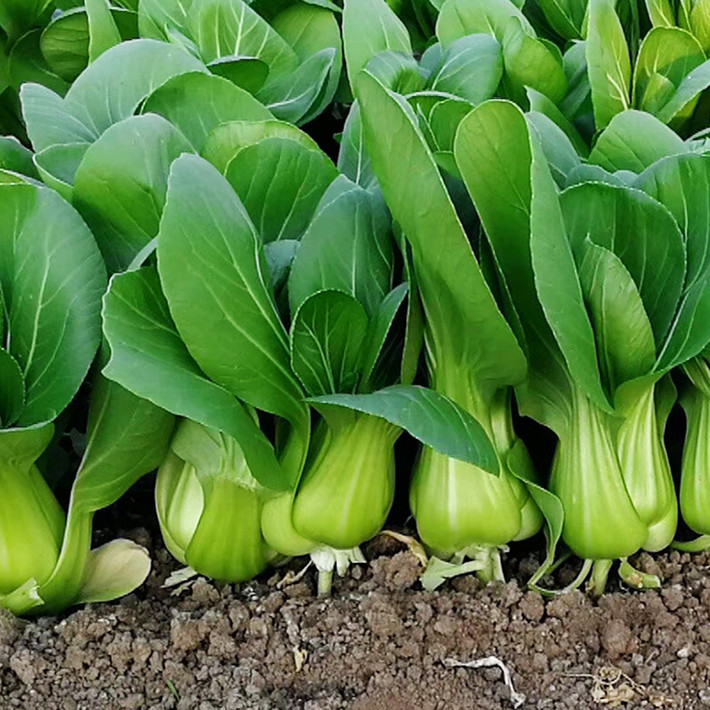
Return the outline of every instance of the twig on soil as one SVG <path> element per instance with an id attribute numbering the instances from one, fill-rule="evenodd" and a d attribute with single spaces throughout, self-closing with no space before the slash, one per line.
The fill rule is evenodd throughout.
<path id="1" fill-rule="evenodd" d="M 311 559 L 298 573 L 294 573 L 292 570 L 288 570 L 282 579 L 277 582 L 276 588 L 280 590 L 284 588 L 300 581 L 311 566 L 312 566 L 313 562 Z"/>
<path id="2" fill-rule="evenodd" d="M 523 694 L 516 692 L 512 680 L 510 671 L 503 661 L 494 656 L 488 657 L 467 662 L 463 662 L 450 658 L 443 659 L 443 665 L 454 668 L 459 667 L 470 668 L 475 669 L 483 667 L 496 667 L 500 668 L 503 674 L 503 680 L 510 693 L 510 699 L 514 708 L 520 708 L 524 703 L 526 698 Z"/>
<path id="3" fill-rule="evenodd" d="M 594 684 L 591 692 L 592 698 L 595 703 L 613 708 L 619 707 L 626 703 L 642 699 L 647 700 L 654 708 L 677 706 L 677 701 L 673 698 L 660 694 L 650 692 L 642 685 L 636 682 L 618 668 L 614 666 L 605 666 L 600 668 L 594 674 L 584 673 L 562 673 L 566 677 L 585 678 L 593 680 Z"/>

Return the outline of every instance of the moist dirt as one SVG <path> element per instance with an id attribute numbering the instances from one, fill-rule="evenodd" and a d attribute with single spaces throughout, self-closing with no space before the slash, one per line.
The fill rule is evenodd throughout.
<path id="1" fill-rule="evenodd" d="M 0 616 L 0 707 L 48 710 L 173 708 L 183 710 L 341 710 L 496 710 L 516 707 L 552 710 L 571 708 L 710 708 L 710 555 L 671 552 L 652 558 L 641 554 L 636 565 L 663 578 L 662 590 L 633 592 L 612 584 L 612 591 L 595 601 L 579 591 L 547 600 L 523 587 L 535 564 L 534 552 L 512 554 L 505 560 L 510 582 L 482 588 L 473 577 L 454 579 L 432 593 L 421 590 L 419 561 L 403 544 L 383 536 L 364 548 L 371 564 L 354 568 L 346 578 L 335 580 L 332 599 L 316 598 L 312 569 L 293 582 L 302 560 L 266 574 L 248 585 L 220 585 L 198 578 L 168 589 L 161 586 L 177 565 L 157 543 L 154 550 L 155 567 L 145 587 L 117 603 L 86 607 L 60 616 L 23 622 Z M 141 528 L 128 535 L 153 548 L 152 534 Z M 456 665 L 483 659 L 490 665 L 475 668 Z M 557 584 L 575 573 L 572 567 L 560 571 Z M 505 681 L 504 668 L 509 671 L 515 694 Z"/>

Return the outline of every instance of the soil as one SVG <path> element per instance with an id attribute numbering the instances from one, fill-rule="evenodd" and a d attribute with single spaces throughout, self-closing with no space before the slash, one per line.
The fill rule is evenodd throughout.
<path id="1" fill-rule="evenodd" d="M 419 562 L 403 545 L 383 536 L 364 549 L 371 564 L 354 568 L 348 577 L 336 580 L 332 599 L 315 598 L 313 571 L 288 584 L 302 561 L 272 572 L 245 586 L 219 585 L 200 578 L 170 589 L 161 586 L 177 564 L 156 544 L 155 568 L 145 587 L 117 603 L 94 606 L 31 622 L 0 616 L 0 707 L 49 710 L 173 708 L 179 710 L 436 710 L 492 710 L 513 708 L 519 700 L 505 683 L 502 666 L 509 670 L 516 693 L 526 696 L 522 708 L 553 710 L 572 708 L 710 708 L 710 556 L 671 553 L 637 558 L 639 568 L 660 574 L 665 584 L 659 591 L 629 592 L 619 588 L 595 601 L 579 592 L 547 600 L 525 589 L 522 581 L 535 566 L 534 552 L 506 562 L 511 582 L 482 588 L 473 577 L 454 579 L 433 593 L 423 591 L 418 582 Z M 138 528 L 129 536 L 153 548 L 150 532 Z M 492 657 L 490 667 L 470 668 L 453 665 Z"/>

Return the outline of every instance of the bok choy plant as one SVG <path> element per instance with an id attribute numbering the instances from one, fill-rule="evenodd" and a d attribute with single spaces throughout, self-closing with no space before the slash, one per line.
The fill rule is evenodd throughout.
<path id="1" fill-rule="evenodd" d="M 92 235 L 75 210 L 51 190 L 25 181 L 9 173 L 1 173 L 0 196 L 0 343 L 0 427 L 0 472 L 3 494 L 0 504 L 0 605 L 17 614 L 55 612 L 75 603 L 113 599 L 129 592 L 144 581 L 151 565 L 146 550 L 128 541 L 118 539 L 90 552 L 92 513 L 115 502 L 137 478 L 156 466 L 164 455 L 173 419 L 99 376 L 94 380 L 85 453 L 73 486 L 66 516 L 40 471 L 36 462 L 53 439 L 54 421 L 72 399 L 88 371 L 100 341 L 100 300 L 106 285 L 105 269 Z"/>
<path id="2" fill-rule="evenodd" d="M 575 586 L 591 571 L 594 590 L 602 592 L 613 559 L 622 558 L 621 576 L 633 586 L 656 585 L 658 581 L 635 572 L 624 559 L 639 549 L 659 550 L 670 544 L 676 528 L 677 504 L 663 439 L 665 422 L 676 394 L 666 374 L 701 351 L 710 338 L 706 317 L 708 276 L 706 210 L 707 158 L 699 155 L 670 155 L 654 162 L 639 175 L 628 173 L 626 184 L 619 177 L 605 182 L 579 182 L 558 193 L 534 120 L 506 101 L 489 101 L 478 107 L 459 124 L 455 146 L 456 161 L 480 216 L 502 283 L 510 297 L 509 310 L 522 324 L 530 367 L 529 380 L 516 390 L 521 410 L 549 427 L 560 437 L 549 486 L 564 506 L 563 539 L 575 554 L 587 560 Z"/>
<path id="3" fill-rule="evenodd" d="M 483 431 L 450 402 L 420 388 L 381 389 L 370 394 L 350 395 L 363 366 L 376 369 L 379 353 L 405 291 L 386 296 L 390 281 L 388 232 L 382 232 L 383 210 L 373 211 L 363 190 L 336 176 L 335 169 L 307 137 L 288 125 L 273 121 L 241 122 L 218 125 L 207 139 L 203 151 L 219 168 L 194 155 L 183 155 L 172 164 L 157 243 L 157 270 L 150 266 L 114 276 L 104 303 L 104 329 L 112 353 L 104 374 L 161 407 L 191 421 L 180 426 L 158 475 L 157 504 L 166 542 L 175 555 L 196 570 L 233 582 L 253 576 L 273 554 L 293 555 L 337 547 L 325 562 L 319 557 L 325 591 L 332 568 L 345 552 L 378 532 L 391 505 L 395 427 L 404 427 L 426 442 L 492 469 L 495 462 Z M 289 281 L 288 299 L 295 312 L 288 332 L 275 299 L 284 263 L 289 266 L 295 244 L 299 246 Z M 257 425 L 255 410 L 276 416 L 275 447 Z M 353 264 L 347 261 L 330 234 L 329 219 L 340 220 L 340 239 L 350 242 Z M 318 426 L 311 443 L 311 405 L 323 413 L 326 423 Z M 280 160 L 292 167 L 287 171 L 272 170 Z M 233 546 L 234 531 L 246 544 Z M 340 511 L 334 527 L 332 510 Z M 360 366 L 361 351 L 368 355 Z"/>
<path id="4" fill-rule="evenodd" d="M 499 462 L 499 477 L 493 477 L 478 467 L 425 448 L 416 466 L 410 490 L 410 503 L 421 539 L 439 556 L 460 565 L 467 556 L 473 560 L 460 571 L 475 569 L 484 580 L 502 578 L 499 551 L 511 541 L 529 537 L 538 531 L 543 519 L 527 485 L 529 481 L 535 494 L 545 495 L 534 483 L 534 474 L 524 446 L 511 428 L 510 386 L 522 382 L 526 376 L 526 360 L 513 332 L 503 317 L 490 290 L 425 139 L 419 129 L 414 111 L 404 97 L 386 88 L 369 70 L 376 58 L 355 79 L 356 94 L 362 114 L 365 144 L 387 204 L 411 248 L 414 273 L 423 308 L 427 365 L 431 388 L 453 400 L 476 418 L 493 442 Z"/>

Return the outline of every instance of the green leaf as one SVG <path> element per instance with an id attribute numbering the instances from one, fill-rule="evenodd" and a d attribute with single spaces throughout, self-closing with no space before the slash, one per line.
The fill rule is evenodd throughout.
<path id="1" fill-rule="evenodd" d="M 535 131 L 543 149 L 545 156 L 558 184 L 563 186 L 569 174 L 580 165 L 580 157 L 572 144 L 562 129 L 557 126 L 553 121 L 543 114 L 531 110 L 527 115 L 528 123 Z"/>
<path id="2" fill-rule="evenodd" d="M 35 178 L 39 177 L 35 166 L 32 159 L 32 152 L 26 148 L 13 136 L 0 136 L 0 169 L 11 171 L 30 177 Z"/>
<path id="3" fill-rule="evenodd" d="M 709 0 L 696 0 L 690 13 L 690 28 L 693 34 L 699 41 L 704 51 L 710 50 L 710 4 Z"/>
<path id="4" fill-rule="evenodd" d="M 243 0 L 192 0 L 187 19 L 190 34 L 198 45 L 203 61 L 210 62 L 221 57 L 230 56 L 254 57 L 263 61 L 268 65 L 270 79 L 292 72 L 298 64 L 297 55 L 279 34 Z"/>
<path id="5" fill-rule="evenodd" d="M 11 46 L 8 53 L 7 70 L 9 84 L 17 90 L 26 82 L 37 82 L 63 95 L 68 89 L 67 83 L 62 79 L 53 73 L 42 54 L 40 46 L 41 30 L 32 30 L 23 36 Z"/>
<path id="6" fill-rule="evenodd" d="M 547 21 L 557 34 L 567 40 L 575 40 L 582 38 L 584 20 L 586 7 L 586 3 L 573 0 L 538 0 L 538 4 L 544 15 Z"/>
<path id="7" fill-rule="evenodd" d="M 313 108 L 315 103 L 322 104 L 322 96 L 335 63 L 336 53 L 335 48 L 326 48 L 308 58 L 294 71 L 269 81 L 258 93 L 258 97 L 277 118 L 300 125 L 314 115 Z"/>
<path id="8" fill-rule="evenodd" d="M 699 65 L 685 76 L 678 86 L 676 91 L 656 114 L 659 119 L 665 123 L 669 123 L 679 114 L 706 89 L 710 86 L 710 59 Z"/>
<path id="9" fill-rule="evenodd" d="M 509 320 L 520 318 L 524 330 L 526 351 L 529 364 L 528 380 L 517 389 L 519 403 L 523 412 L 538 419 L 558 433 L 563 429 L 569 416 L 570 383 L 566 365 L 538 301 L 531 256 L 531 179 L 532 159 L 529 130 L 522 112 L 512 102 L 490 101 L 475 109 L 460 125 L 454 148 L 456 160 L 467 188 L 472 198 L 513 304 L 514 312 L 508 311 Z"/>
<path id="10" fill-rule="evenodd" d="M 531 111 L 535 111 L 543 114 L 551 120 L 562 130 L 573 145 L 580 157 L 587 157 L 589 149 L 575 126 L 567 118 L 557 106 L 545 95 L 534 89 L 528 88 L 526 91 Z"/>
<path id="11" fill-rule="evenodd" d="M 0 347 L 0 381 L 1 385 L 0 390 L 0 428 L 9 428 L 21 415 L 25 400 L 25 388 L 23 374 L 18 363 L 6 349 Z"/>
<path id="12" fill-rule="evenodd" d="M 271 446 L 250 415 L 234 396 L 207 378 L 189 354 L 174 325 L 156 273 L 151 267 L 114 276 L 104 300 L 104 329 L 111 353 L 110 359 L 103 371 L 104 375 L 131 392 L 178 416 L 182 416 L 223 432 L 239 441 L 253 474 L 264 486 L 278 490 L 289 489 L 290 483 L 277 461 Z"/>
<path id="13" fill-rule="evenodd" d="M 532 36 L 535 34 L 529 22 L 517 6 L 508 0 L 447 0 L 441 8 L 436 28 L 436 35 L 445 49 L 456 40 L 469 35 L 482 33 L 494 35 L 499 42 L 503 43 L 506 30 L 513 17 L 519 21 L 524 31 Z"/>
<path id="14" fill-rule="evenodd" d="M 533 138 L 531 142 L 532 169 L 531 228 L 531 251 L 536 290 L 543 310 L 573 379 L 596 405 L 607 412 L 611 408 L 601 383 L 593 330 L 587 314 L 571 248 L 568 241 L 559 198 L 539 143 Z"/>
<path id="15" fill-rule="evenodd" d="M 9 351 L 21 368 L 26 386 L 26 404 L 17 426 L 25 426 L 54 419 L 67 405 L 83 381 L 98 345 L 100 333 L 100 299 L 106 284 L 106 274 L 101 257 L 91 234 L 76 211 L 51 190 L 27 184 L 0 184 L 0 286 L 7 309 Z"/>
<path id="16" fill-rule="evenodd" d="M 341 138 L 337 164 L 338 170 L 354 182 L 367 189 L 371 189 L 377 185 L 377 180 L 372 170 L 370 158 L 365 149 L 363 135 L 363 128 L 358 101 L 353 101 L 347 116 Z"/>
<path id="17" fill-rule="evenodd" d="M 171 34 L 171 30 L 176 30 L 184 34 L 187 30 L 187 18 L 193 0 L 141 0 L 138 4 L 138 17 L 140 36 L 165 41 L 169 41 Z"/>
<path id="18" fill-rule="evenodd" d="M 386 342 L 391 331 L 394 321 L 409 290 L 409 284 L 403 283 L 396 287 L 383 299 L 369 325 L 367 336 L 362 346 L 362 382 L 360 390 L 365 391 L 373 388 L 373 380 L 376 374 L 375 370 L 383 356 Z"/>
<path id="19" fill-rule="evenodd" d="M 619 257 L 635 282 L 653 329 L 656 343 L 662 342 L 673 319 L 684 281 L 686 266 L 683 239 L 677 224 L 667 209 L 641 191 L 602 184 L 582 184 L 565 190 L 560 197 L 568 238 L 579 264 L 587 239 L 611 251 Z"/>
<path id="20" fill-rule="evenodd" d="M 240 150 L 229 162 L 224 175 L 241 199 L 263 243 L 287 239 L 300 239 L 307 227 L 322 196 L 337 174 L 336 168 L 323 152 L 287 138 L 268 138 Z"/>
<path id="21" fill-rule="evenodd" d="M 387 51 L 382 52 L 371 59 L 366 66 L 368 72 L 376 78 L 387 88 L 403 95 L 411 94 L 424 88 L 425 78 L 415 58 L 411 55 L 400 52 Z"/>
<path id="22" fill-rule="evenodd" d="M 503 58 L 500 44 L 491 35 L 478 34 L 460 38 L 452 43 L 443 53 L 441 62 L 428 80 L 427 88 L 433 91 L 445 92 L 462 98 L 474 105 L 478 104 L 494 95 L 503 75 Z"/>
<path id="23" fill-rule="evenodd" d="M 368 316 L 373 316 L 390 287 L 393 254 L 388 217 L 383 203 L 370 193 L 340 176 L 331 184 L 304 235 L 289 276 L 289 299 L 291 311 L 294 315 L 303 302 L 311 295 L 323 289 L 335 289 L 349 294 L 362 304 Z"/>
<path id="24" fill-rule="evenodd" d="M 629 110 L 618 113 L 600 135 L 588 158 L 590 162 L 611 171 L 626 170 L 640 173 L 657 161 L 667 156 L 687 152 L 687 147 L 679 136 L 651 114 L 634 110 Z"/>
<path id="25" fill-rule="evenodd" d="M 595 123 L 598 130 L 606 127 L 614 116 L 630 107 L 629 91 L 631 80 L 631 68 L 628 48 L 622 27 L 611 0 L 590 0 L 589 9 L 589 25 L 586 44 L 586 56 L 590 81 Z"/>
<path id="26" fill-rule="evenodd" d="M 667 208 L 672 214 L 685 237 L 687 260 L 687 272 L 684 284 L 690 285 L 710 268 L 710 156 L 688 154 L 672 156 L 656 162 L 640 175 L 634 185 L 644 191 Z"/>
<path id="27" fill-rule="evenodd" d="M 535 591 L 543 592 L 537 584 L 554 566 L 557 547 L 561 538 L 564 525 L 564 508 L 559 498 L 545 487 L 541 485 L 531 465 L 530 457 L 522 441 L 516 439 L 507 456 L 507 467 L 511 474 L 524 483 L 533 500 L 544 516 L 545 522 L 546 556 L 538 569 L 528 582 L 528 586 Z"/>
<path id="28" fill-rule="evenodd" d="M 319 114 L 332 102 L 340 82 L 343 62 L 340 28 L 331 7 L 310 4 L 296 3 L 285 9 L 272 20 L 272 26 L 289 44 L 302 62 L 324 49 L 330 48 L 334 49 L 334 57 L 327 81 L 322 90 L 319 99 L 305 115 L 301 117 L 301 122 L 306 123 Z"/>
<path id="29" fill-rule="evenodd" d="M 362 344 L 368 332 L 368 319 L 365 310 L 356 299 L 345 293 L 329 290 L 313 294 L 302 303 L 294 317 L 290 334 L 291 365 L 307 393 L 312 396 L 353 391 L 358 384 Z"/>
<path id="30" fill-rule="evenodd" d="M 88 20 L 89 38 L 89 62 L 95 61 L 101 54 L 122 41 L 121 35 L 113 18 L 108 0 L 85 0 L 85 4 Z"/>
<path id="31" fill-rule="evenodd" d="M 181 133 L 162 117 L 150 114 L 131 117 L 113 125 L 88 149 L 76 172 L 73 196 L 74 204 L 84 217 L 92 230 L 110 272 L 125 270 L 137 254 L 157 234 L 167 188 L 167 178 L 171 163 L 180 155 L 192 149 Z"/>
<path id="32" fill-rule="evenodd" d="M 602 376 L 609 387 L 609 392 L 613 395 L 619 385 L 649 372 L 655 360 L 656 352 L 653 332 L 636 284 L 621 260 L 612 252 L 587 240 L 584 246 L 584 255 L 579 266 L 579 276 L 595 334 Z"/>
<path id="33" fill-rule="evenodd" d="M 78 6 L 53 18 L 42 33 L 40 40 L 41 51 L 52 71 L 66 81 L 73 81 L 89 64 L 89 21 L 86 9 Z M 136 13 L 113 6 L 110 13 L 122 39 L 135 39 L 138 35 Z"/>
<path id="34" fill-rule="evenodd" d="M 675 27 L 656 27 L 647 34 L 640 48 L 634 71 L 634 105 L 643 110 L 656 110 L 666 102 L 661 98 L 664 94 L 659 77 L 667 79 L 671 83 L 670 91 L 674 90 L 688 73 L 704 62 L 705 56 L 702 47 L 691 33 Z"/>
<path id="35" fill-rule="evenodd" d="M 668 208 L 675 218 L 685 237 L 687 253 L 687 271 L 683 295 L 657 365 L 659 371 L 683 362 L 697 354 L 710 339 L 708 315 L 710 311 L 710 294 L 707 287 L 710 282 L 710 230 L 708 217 L 710 204 L 707 192 L 710 179 L 708 156 L 690 155 L 678 155 L 661 160 L 639 176 L 636 185 Z"/>
<path id="36" fill-rule="evenodd" d="M 277 138 L 293 141 L 316 153 L 321 153 L 320 148 L 311 137 L 291 124 L 275 120 L 268 121 L 232 121 L 218 125 L 209 135 L 202 151 L 202 156 L 215 166 L 221 173 L 225 172 L 230 161 L 241 150 L 249 146 L 270 138 Z"/>
<path id="37" fill-rule="evenodd" d="M 228 80 L 236 86 L 250 93 L 257 93 L 267 81 L 269 71 L 268 65 L 263 61 L 254 57 L 228 56 L 216 59 L 208 63 L 208 68 L 213 74 Z"/>
<path id="38" fill-rule="evenodd" d="M 412 50 L 410 38 L 405 26 L 384 0 L 345 0 L 343 16 L 343 38 L 346 67 L 351 88 L 355 91 L 355 79 L 373 57 L 385 51 L 400 52 L 411 56 Z"/>
<path id="39" fill-rule="evenodd" d="M 308 429 L 308 417 L 299 386 L 290 370 L 287 336 L 265 282 L 266 266 L 259 248 L 259 239 L 244 207 L 225 179 L 206 161 L 195 156 L 183 155 L 174 162 L 170 172 L 168 195 L 158 238 L 158 267 L 162 284 L 176 326 L 189 351 L 204 372 L 218 384 L 251 405 L 282 417 L 291 423 L 305 440 Z"/>
<path id="40" fill-rule="evenodd" d="M 419 127 L 422 132 L 438 166 L 454 177 L 460 177 L 453 156 L 453 150 L 454 140 L 460 123 L 470 112 L 473 107 L 471 103 L 446 94 L 442 95 L 435 92 L 419 92 L 408 97 L 409 102 L 416 111 Z"/>
<path id="41" fill-rule="evenodd" d="M 143 114 L 154 113 L 164 117 L 174 125 L 190 142 L 196 151 L 201 151 L 210 133 L 219 125 L 231 121 L 256 121 L 273 119 L 273 115 L 247 91 L 220 77 L 201 73 L 187 73 L 171 78 L 150 95 L 146 100 L 141 110 Z"/>
<path id="42" fill-rule="evenodd" d="M 358 78 L 357 94 L 362 106 L 366 140 L 375 171 L 394 219 L 398 222 L 411 245 L 417 281 L 427 319 L 427 342 L 433 361 L 442 372 L 464 366 L 485 392 L 492 392 L 498 386 L 519 382 L 525 375 L 525 360 L 513 334 L 502 316 L 486 283 L 426 142 L 417 129 L 411 110 L 403 99 L 392 94 L 366 72 Z M 477 339 L 462 339 L 461 332 L 478 332 Z M 390 160 L 393 154 L 399 156 L 399 160 Z"/>
<path id="43" fill-rule="evenodd" d="M 318 409 L 333 405 L 380 417 L 403 429 L 424 444 L 447 456 L 473 464 L 497 476 L 499 470 L 497 456 L 485 432 L 476 419 L 452 401 L 430 389 L 416 386 L 394 385 L 373 393 L 361 395 L 338 394 L 315 397 L 307 400 Z"/>
<path id="44" fill-rule="evenodd" d="M 518 18 L 511 18 L 505 30 L 503 42 L 503 51 L 506 79 L 516 87 L 522 97 L 527 86 L 531 87 L 548 97 L 553 103 L 558 104 L 566 96 L 568 84 L 562 64 L 555 55 L 545 43 L 528 34 Z"/>
<path id="45" fill-rule="evenodd" d="M 184 73 L 207 70 L 200 62 L 181 48 L 153 40 L 142 39 L 123 42 L 105 53 L 85 70 L 74 83 L 63 100 L 51 91 L 36 84 L 23 85 L 21 92 L 23 113 L 29 135 L 36 153 L 56 144 L 93 142 L 110 126 L 134 114 L 140 103 L 160 85 L 173 76 Z"/>
<path id="46" fill-rule="evenodd" d="M 50 5 L 50 0 L 4 0 L 0 5 L 0 27 L 7 34 L 10 39 L 16 39 L 27 30 L 35 24 Z"/>
<path id="47" fill-rule="evenodd" d="M 646 8 L 650 19 L 654 27 L 673 27 L 676 23 L 673 9 L 668 0 L 645 0 Z"/>

